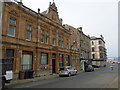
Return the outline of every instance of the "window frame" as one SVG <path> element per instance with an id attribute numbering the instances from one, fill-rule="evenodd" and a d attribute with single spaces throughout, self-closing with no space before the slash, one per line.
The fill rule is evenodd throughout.
<path id="1" fill-rule="evenodd" d="M 48 53 L 41 52 L 40 55 L 41 56 L 40 59 L 40 65 L 48 65 Z M 42 54 L 45 54 L 47 55 L 47 62 L 46 60 L 47 63 L 46 64 L 42 64 L 42 58 Z M 46 55 L 43 55 L 44 56 Z"/>
<path id="2" fill-rule="evenodd" d="M 10 17 L 9 20 L 8 31 L 7 35 L 8 33 L 8 36 L 15 37 L 15 33 L 17 25 L 17 19 L 13 17 Z M 9 34 L 10 29 L 10 25 L 12 27 L 14 27 L 14 35 Z M 15 20 L 15 23 L 11 23 L 10 20 L 11 19 Z"/>
<path id="3" fill-rule="evenodd" d="M 26 40 L 31 41 L 32 39 L 32 25 L 31 24 L 27 24 L 26 27 Z M 31 39 L 27 39 L 27 32 L 30 32 L 30 37 L 29 38 Z M 27 28 L 27 26 L 30 26 L 30 29 Z"/>
<path id="4" fill-rule="evenodd" d="M 56 36 L 54 32 L 52 35 L 52 45 L 55 46 L 56 46 L 56 37 L 55 39 Z M 55 42 L 54 43 L 54 41 L 55 41 Z"/>

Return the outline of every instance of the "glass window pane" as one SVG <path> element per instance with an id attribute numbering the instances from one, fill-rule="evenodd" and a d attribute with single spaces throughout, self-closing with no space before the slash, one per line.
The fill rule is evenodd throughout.
<path id="1" fill-rule="evenodd" d="M 23 70 L 27 70 L 32 69 L 32 55 L 28 54 L 23 54 L 22 59 L 22 68 Z"/>
<path id="2" fill-rule="evenodd" d="M 9 25 L 8 35 L 13 36 L 15 36 L 15 26 Z"/>
<path id="3" fill-rule="evenodd" d="M 48 44 L 48 37 L 46 37 L 46 44 Z"/>
<path id="4" fill-rule="evenodd" d="M 32 30 L 31 25 L 28 25 L 26 26 L 27 30 Z"/>
<path id="5" fill-rule="evenodd" d="M 48 31 L 46 31 L 46 35 L 48 36 Z"/>
<path id="6" fill-rule="evenodd" d="M 10 18 L 9 23 L 14 24 L 16 24 L 16 19 Z"/>
<path id="7" fill-rule="evenodd" d="M 31 32 L 29 31 L 27 31 L 26 38 L 27 40 L 31 40 Z"/>
<path id="8" fill-rule="evenodd" d="M 9 57 L 14 57 L 14 50 L 10 49 L 6 49 L 6 56 Z"/>
<path id="9" fill-rule="evenodd" d="M 41 53 L 41 64 L 48 64 L 48 54 L 46 53 Z"/>
<path id="10" fill-rule="evenodd" d="M 41 34 L 45 33 L 44 32 L 44 30 L 41 30 Z"/>
<path id="11" fill-rule="evenodd" d="M 44 43 L 44 37 L 45 36 L 41 35 L 41 43 Z"/>

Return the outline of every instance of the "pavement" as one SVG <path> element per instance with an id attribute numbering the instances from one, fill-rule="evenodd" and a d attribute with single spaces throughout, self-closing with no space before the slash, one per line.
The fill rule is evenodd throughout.
<path id="1" fill-rule="evenodd" d="M 50 79 L 53 78 L 59 77 L 59 75 L 57 74 L 51 74 L 49 75 L 37 77 L 35 77 L 31 79 L 21 79 L 11 80 L 11 82 L 10 83 L 6 83 L 6 86 L 14 85 L 25 84 L 23 83 L 33 82 L 37 81 Z M 78 71 L 78 74 L 82 72 L 84 71 Z"/>

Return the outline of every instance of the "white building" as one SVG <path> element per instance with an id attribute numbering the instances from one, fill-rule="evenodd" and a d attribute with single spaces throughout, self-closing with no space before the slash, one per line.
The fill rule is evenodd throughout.
<path id="1" fill-rule="evenodd" d="M 92 36 L 91 39 L 90 43 L 91 45 L 91 59 L 93 59 L 92 64 L 95 65 L 104 66 L 105 62 L 103 61 L 106 61 L 106 51 L 104 38 L 101 34 L 100 37 L 96 37 Z"/>

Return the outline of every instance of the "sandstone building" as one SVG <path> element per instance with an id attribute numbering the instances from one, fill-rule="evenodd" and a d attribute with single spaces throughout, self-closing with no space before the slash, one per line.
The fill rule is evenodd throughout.
<path id="1" fill-rule="evenodd" d="M 76 65 L 74 66 L 78 65 L 78 69 L 79 68 L 83 70 L 84 70 L 85 66 L 88 62 L 89 65 L 91 61 L 91 51 L 90 47 L 91 49 L 90 41 L 90 37 L 84 34 L 82 30 L 82 27 L 78 28 L 75 28 L 67 24 L 64 25 L 66 29 L 70 30 L 71 35 L 70 38 L 70 44 L 71 48 L 72 52 L 71 50 L 72 54 L 72 63 L 73 61 L 72 65 Z"/>
<path id="2" fill-rule="evenodd" d="M 62 19 L 60 19 L 58 13 L 57 8 L 54 2 L 49 4 L 49 6 L 48 10 L 44 11 L 45 12 L 40 13 L 40 9 L 38 9 L 38 12 L 36 12 L 23 5 L 21 2 L 17 3 L 9 2 L 5 2 L 4 5 L 3 21 L 2 36 L 2 57 L 4 58 L 8 58 L 13 60 L 13 66 L 14 78 L 19 78 L 19 75 L 20 71 L 31 70 L 33 70 L 35 76 L 43 75 L 47 74 L 58 73 L 61 66 L 70 65 L 72 64 L 71 60 L 70 45 L 70 38 L 69 40 L 70 35 L 71 35 L 69 30 L 65 29 L 62 25 Z"/>

